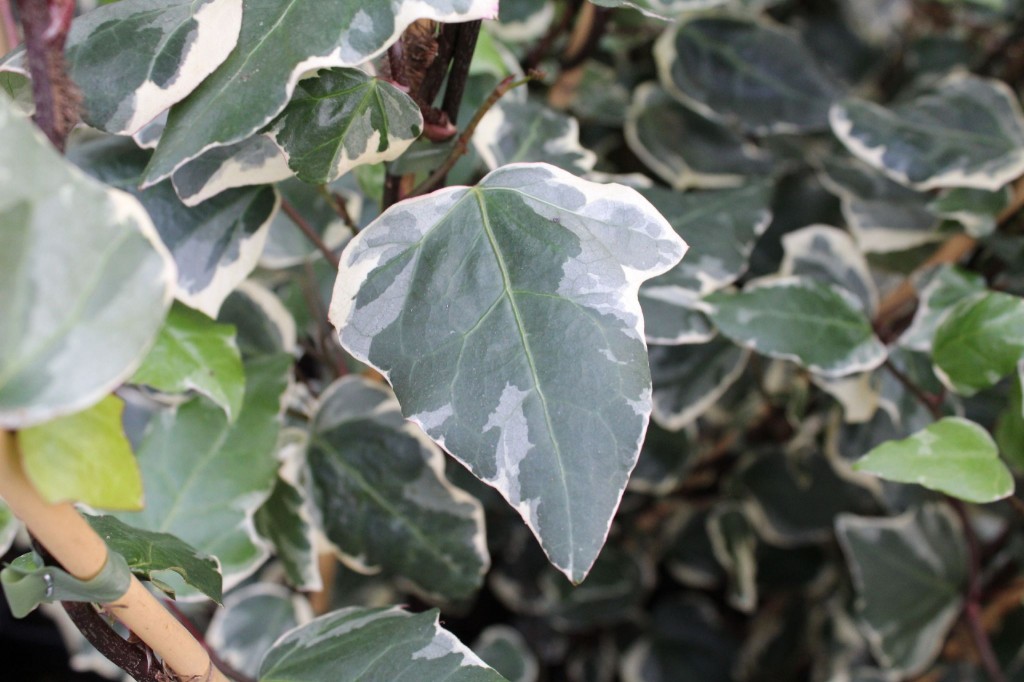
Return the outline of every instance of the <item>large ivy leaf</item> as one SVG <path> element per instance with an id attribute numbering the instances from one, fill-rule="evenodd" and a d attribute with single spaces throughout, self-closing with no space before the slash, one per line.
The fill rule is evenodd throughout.
<path id="1" fill-rule="evenodd" d="M 369 0 L 362 2 L 305 2 L 301 0 L 265 0 L 247 5 L 237 46 L 224 63 L 185 100 L 172 108 L 164 134 L 146 172 L 146 183 L 153 184 L 168 176 L 181 165 L 208 149 L 241 141 L 259 130 L 285 108 L 300 78 L 324 67 L 356 66 L 383 52 L 413 20 L 425 18 L 447 23 L 495 17 L 498 5 L 492 0 Z"/>
<path id="2" fill-rule="evenodd" d="M 772 217 L 771 207 L 772 189 L 768 182 L 754 182 L 740 188 L 712 191 L 681 193 L 655 188 L 640 191 L 668 220 L 673 228 L 691 247 L 685 259 L 667 272 L 642 284 L 640 301 L 645 315 L 647 340 L 651 343 L 665 344 L 698 343 L 710 340 L 714 332 L 701 311 L 706 308 L 698 299 L 730 284 L 746 271 L 751 254 L 759 237 L 767 229 Z"/>
<path id="3" fill-rule="evenodd" d="M 199 552 L 173 535 L 134 528 L 111 516 L 87 516 L 86 518 L 95 531 L 102 537 L 110 549 L 124 557 L 133 574 L 140 579 L 161 582 L 159 577 L 162 572 L 169 571 L 176 574 L 189 585 L 219 603 L 222 597 L 222 582 L 219 567 L 215 559 Z"/>
<path id="4" fill-rule="evenodd" d="M 131 379 L 132 383 L 144 384 L 168 393 L 183 393 L 191 389 L 203 394 L 222 407 L 230 420 L 234 419 L 241 407 L 244 391 L 245 377 L 233 327 L 216 323 L 205 315 L 180 304 L 174 304 L 156 341 L 140 368 Z"/>
<path id="5" fill-rule="evenodd" d="M 983 276 L 967 271 L 955 266 L 945 265 L 929 273 L 917 285 L 919 292 L 919 301 L 912 322 L 899 339 L 900 346 L 916 351 L 930 352 L 936 330 L 948 316 L 954 307 L 966 298 L 985 291 L 987 287 Z"/>
<path id="6" fill-rule="evenodd" d="M 874 474 L 884 479 L 904 483 L 915 483 L 973 503 L 983 504 L 1005 498 L 1014 492 L 1014 482 L 1012 474 L 1000 459 L 996 443 L 988 432 L 976 423 L 958 417 L 947 417 L 903 440 L 887 442 L 875 448 L 853 465 L 856 470 Z"/>
<path id="7" fill-rule="evenodd" d="M 146 212 L 132 197 L 94 182 L 63 161 L 31 122 L 16 113 L 7 98 L 0 96 L 0 292 L 0 414 L 0 427 L 20 428 L 79 411 L 97 402 L 133 373 L 157 334 L 173 296 L 174 262 L 160 241 Z M 54 237 L 54 226 L 60 226 L 60 239 Z"/>
<path id="8" fill-rule="evenodd" d="M 617 185 L 596 185 L 544 164 L 514 164 L 490 173 L 475 188 L 453 187 L 391 207 L 352 241 L 343 253 L 330 315 L 348 352 L 384 373 L 395 388 L 404 413 L 483 480 L 498 489 L 526 520 L 554 564 L 575 582 L 581 582 L 599 552 L 638 452 L 650 411 L 650 383 L 637 290 L 643 280 L 662 273 L 677 263 L 687 247 L 662 217 L 633 190 Z"/>
<path id="9" fill-rule="evenodd" d="M 946 187 L 968 187 L 995 191 L 1024 173 L 1024 118 L 1017 97 L 1004 83 L 958 73 L 946 79 L 932 91 L 888 109 L 866 101 L 851 99 L 835 106 L 830 115 L 833 131 L 852 153 L 902 184 L 924 190 Z"/>
<path id="10" fill-rule="evenodd" d="M 126 523 L 143 529 L 173 534 L 200 551 L 220 559 L 225 591 L 236 585 L 265 561 L 269 551 L 253 530 L 253 515 L 272 490 L 278 465 L 275 454 L 280 404 L 292 358 L 287 355 L 271 355 L 246 362 L 246 391 L 241 411 L 234 422 L 229 422 L 222 409 L 201 396 L 155 416 L 137 453 L 146 489 L 146 506 L 140 514 L 119 515 Z M 168 580 L 179 596 L 194 596 L 192 589 Z"/>
<path id="11" fill-rule="evenodd" d="M 738 124 L 747 131 L 760 134 L 815 131 L 827 129 L 829 108 L 838 95 L 838 88 L 818 65 L 820 61 L 791 34 L 780 29 L 748 19 L 723 16 L 697 16 L 678 23 L 668 29 L 657 41 L 654 48 L 660 80 L 665 88 L 682 102 L 707 117 Z"/>
<path id="12" fill-rule="evenodd" d="M 415 426 L 402 419 L 401 409 L 390 390 L 360 377 L 344 378 L 325 391 L 313 422 L 307 473 L 312 500 L 322 531 L 349 565 L 363 572 L 385 571 L 403 578 L 425 593 L 446 600 L 466 599 L 481 586 L 490 559 L 486 549 L 483 510 L 479 500 L 452 485 L 444 475 L 444 453 Z"/>
<path id="13" fill-rule="evenodd" d="M 825 377 L 836 378 L 876 368 L 886 359 L 886 348 L 875 335 L 870 322 L 859 308 L 857 300 L 842 290 L 806 278 L 789 277 L 762 280 L 747 286 L 741 293 L 716 292 L 705 299 L 713 308 L 710 316 L 721 332 L 738 343 L 770 357 L 792 360 Z"/>
<path id="14" fill-rule="evenodd" d="M 548 163 L 577 174 L 585 173 L 593 169 L 597 155 L 581 146 L 579 138 L 579 125 L 576 119 L 529 98 L 502 98 L 482 119 L 473 137 L 473 144 L 488 169 L 492 170 L 510 163 L 526 161 Z"/>
<path id="15" fill-rule="evenodd" d="M 627 112 L 623 130 L 628 146 L 649 168 L 668 184 L 679 190 L 695 187 L 711 189 L 741 185 L 748 176 L 769 174 L 771 167 L 770 156 L 718 121 L 711 120 L 683 106 L 656 83 L 650 82 L 637 86 Z"/>
<path id="16" fill-rule="evenodd" d="M 385 679 L 395 682 L 503 682 L 504 678 L 481 661 L 474 653 L 440 625 L 436 609 L 415 615 L 396 607 L 372 609 L 353 607 L 329 613 L 287 633 L 277 641 L 260 666 L 259 682 L 342 682 Z"/>
<path id="17" fill-rule="evenodd" d="M 672 346 L 652 346 L 650 350 L 650 362 L 653 381 L 653 418 L 666 429 L 677 430 L 693 422 L 719 399 L 739 378 L 746 367 L 751 353 L 723 337 L 717 337 L 704 344 Z"/>
<path id="18" fill-rule="evenodd" d="M 61 417 L 18 431 L 17 438 L 25 474 L 42 496 L 51 503 L 66 501 L 81 502 L 97 508 L 121 510 L 134 510 L 142 508 L 143 494 L 142 480 L 129 442 L 122 427 L 121 418 L 125 403 L 115 396 L 107 396 L 97 404 L 81 412 Z"/>
<path id="19" fill-rule="evenodd" d="M 894 518 L 880 518 L 840 515 L 836 521 L 837 535 L 849 566 L 858 598 L 859 625 L 877 658 L 886 666 L 906 677 L 912 677 L 924 670 L 937 654 L 960 610 L 964 582 L 967 577 L 967 549 L 959 524 L 948 509 L 933 504 Z"/>
<path id="20" fill-rule="evenodd" d="M 958 393 L 967 396 L 994 385 L 1004 377 L 1012 373 L 1024 355 L 1024 299 L 1000 292 L 988 292 L 974 295 L 961 301 L 938 327 L 933 340 L 932 357 L 938 374 L 948 386 Z"/>
<path id="21" fill-rule="evenodd" d="M 287 156 L 289 165 L 299 178 L 309 183 L 320 184 L 331 182 L 358 165 L 377 163 L 397 159 L 419 136 L 424 125 L 419 107 L 410 97 L 391 84 L 372 77 L 357 69 L 332 69 L 299 83 L 295 94 L 274 126 L 275 139 Z"/>
<path id="22" fill-rule="evenodd" d="M 84 170 L 104 182 L 132 193 L 140 200 L 152 219 L 163 242 L 171 252 L 178 266 L 177 298 L 184 303 L 214 318 L 224 300 L 255 268 L 267 237 L 270 223 L 278 208 L 279 198 L 272 187 L 254 187 L 225 192 L 197 207 L 189 208 L 180 201 L 169 180 L 143 191 L 137 189 L 143 168 L 151 153 L 137 148 L 128 138 L 109 137 L 70 149 L 69 157 Z"/>
<path id="23" fill-rule="evenodd" d="M 69 74 L 84 96 L 82 119 L 91 126 L 116 134 L 132 134 L 190 93 L 227 58 L 237 42 L 242 21 L 243 0 L 123 0 L 95 8 L 73 20 L 66 47 Z M 15 60 L 9 58 L 1 69 L 25 69 L 22 51 Z"/>

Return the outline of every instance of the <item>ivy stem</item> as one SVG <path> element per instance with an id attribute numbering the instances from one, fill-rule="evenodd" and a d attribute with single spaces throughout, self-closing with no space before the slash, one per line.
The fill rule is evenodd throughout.
<path id="1" fill-rule="evenodd" d="M 442 109 L 452 124 L 457 125 L 458 117 L 472 59 L 474 53 L 482 22 L 475 20 L 458 25 L 448 80 L 442 105 Z"/>
<path id="2" fill-rule="evenodd" d="M 97 576 L 106 564 L 108 555 L 107 545 L 70 503 L 52 504 L 43 499 L 24 473 L 13 433 L 0 430 L 0 495 L 14 514 L 23 522 L 28 530 L 67 572 L 81 580 L 89 580 Z M 214 665 L 205 650 L 133 575 L 124 596 L 106 605 L 106 609 L 160 657 L 164 665 L 184 679 L 195 678 L 204 682 L 229 682 L 228 678 Z"/>
<path id="3" fill-rule="evenodd" d="M 944 416 L 941 410 L 941 399 L 937 396 L 926 392 L 906 374 L 898 368 L 895 365 L 888 357 L 883 364 L 886 370 L 890 372 L 919 402 L 926 407 L 931 415 L 936 421 L 940 420 Z"/>
<path id="4" fill-rule="evenodd" d="M 318 185 L 317 190 L 324 198 L 335 213 L 343 222 L 348 227 L 355 233 L 359 229 L 348 211 L 343 198 L 337 194 L 331 192 L 326 185 Z"/>
<path id="5" fill-rule="evenodd" d="M 77 122 L 80 95 L 67 73 L 65 66 L 64 47 L 75 8 L 75 0 L 17 0 L 25 38 L 26 49 L 36 111 L 34 115 L 35 122 L 58 150 L 63 151 L 68 134 Z"/>
<path id="6" fill-rule="evenodd" d="M 980 546 L 977 537 L 971 524 L 964 504 L 960 500 L 951 498 L 950 501 L 961 522 L 967 543 L 969 556 L 968 571 L 968 582 L 963 613 L 982 666 L 991 682 L 1008 682 L 1000 666 L 988 634 L 982 622 L 982 586 Z"/>
<path id="7" fill-rule="evenodd" d="M 92 646 L 109 660 L 139 682 L 160 682 L 163 678 L 159 667 L 148 648 L 143 645 L 126 640 L 114 631 L 99 612 L 91 604 L 83 602 L 70 602 L 64 601 L 61 605 L 73 623 Z"/>
<path id="8" fill-rule="evenodd" d="M 440 184 L 459 159 L 467 152 L 470 141 L 478 125 L 485 115 L 506 92 L 542 76 L 536 71 L 519 80 L 513 80 L 515 76 L 509 76 L 500 82 L 477 111 L 465 129 L 459 136 L 445 161 L 422 182 L 409 192 L 408 197 L 420 196 L 432 190 L 436 185 Z"/>
<path id="9" fill-rule="evenodd" d="M 298 212 L 292 204 L 283 198 L 280 203 L 282 209 L 290 219 L 300 230 L 306 237 L 323 255 L 332 265 L 336 270 L 340 264 L 339 259 L 303 217 Z"/>

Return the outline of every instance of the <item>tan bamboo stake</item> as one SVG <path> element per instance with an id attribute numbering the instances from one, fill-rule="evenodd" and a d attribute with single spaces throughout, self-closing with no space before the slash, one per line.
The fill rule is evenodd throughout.
<path id="1" fill-rule="evenodd" d="M 24 474 L 18 454 L 13 434 L 0 430 L 0 494 L 16 516 L 24 522 L 30 532 L 71 575 L 82 580 L 93 579 L 107 562 L 107 546 L 70 503 L 50 504 L 41 497 Z M 214 667 L 207 652 L 174 616 L 167 611 L 136 578 L 132 577 L 129 588 L 120 599 L 105 605 L 107 610 L 156 653 L 170 670 L 183 682 L 230 682 L 226 676 Z"/>

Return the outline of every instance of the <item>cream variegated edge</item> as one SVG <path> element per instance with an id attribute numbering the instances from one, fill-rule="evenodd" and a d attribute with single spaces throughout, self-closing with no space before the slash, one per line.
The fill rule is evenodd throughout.
<path id="1" fill-rule="evenodd" d="M 858 292 L 845 285 L 845 278 L 836 277 L 830 281 L 845 288 L 862 301 L 862 307 L 869 315 L 873 315 L 879 304 L 879 294 L 866 259 L 855 243 L 850 234 L 836 227 L 820 224 L 815 224 L 785 234 L 782 238 L 784 254 L 779 274 L 785 276 L 794 274 L 799 260 L 805 258 L 811 261 L 818 260 L 834 275 L 839 274 L 832 271 L 838 264 L 863 287 L 863 292 Z M 827 250 L 823 253 L 816 253 L 816 244 L 823 244 Z"/>
<path id="2" fill-rule="evenodd" d="M 754 353 L 749 349 L 743 347 L 738 361 L 720 379 L 712 389 L 702 394 L 699 400 L 693 402 L 684 409 L 676 411 L 670 410 L 663 400 L 659 400 L 660 391 L 655 389 L 653 396 L 653 406 L 652 417 L 657 424 L 668 431 L 678 431 L 692 424 L 724 395 L 736 382 L 742 375 Z M 709 339 L 695 343 L 709 342 L 714 339 L 714 335 Z"/>
<path id="3" fill-rule="evenodd" d="M 259 134 L 232 145 L 211 150 L 208 154 L 211 158 L 204 160 L 203 155 L 182 166 L 170 177 L 176 193 L 186 206 L 193 207 L 227 190 L 241 187 L 276 183 L 294 176 L 288 165 L 287 157 L 270 134 Z M 213 168 L 201 168 L 208 165 Z"/>
<path id="4" fill-rule="evenodd" d="M 616 316 L 631 322 L 636 340 L 645 348 L 643 317 L 638 298 L 639 287 L 647 279 L 661 274 L 674 266 L 688 247 L 659 213 L 634 190 L 620 185 L 598 185 L 578 178 L 560 169 L 544 164 L 523 163 L 507 165 L 487 175 L 476 188 L 449 187 L 426 196 L 400 202 L 355 237 L 343 252 L 330 309 L 330 319 L 338 331 L 342 345 L 357 358 L 371 365 L 391 381 L 389 371 L 369 361 L 369 351 L 373 336 L 399 318 L 403 301 L 399 298 L 374 302 L 372 320 L 356 330 L 351 323 L 356 311 L 356 301 L 361 286 L 387 255 L 387 245 L 377 248 L 369 241 L 375 233 L 374 226 L 385 225 L 388 215 L 398 212 L 415 217 L 415 224 L 404 227 L 406 238 L 415 233 L 422 239 L 466 195 L 491 189 L 518 192 L 540 218 L 557 222 L 565 210 L 553 202 L 560 191 L 572 190 L 583 195 L 583 206 L 570 212 L 574 215 L 602 222 L 594 213 L 622 204 L 639 209 L 653 233 L 647 236 L 663 246 L 658 262 L 643 268 L 619 262 L 625 285 L 613 293 Z M 536 509 L 539 500 L 519 490 L 518 460 L 511 469 L 507 454 L 495 453 L 498 470 L 495 478 L 483 481 L 500 491 L 517 510 L 537 537 L 552 563 L 576 583 L 583 580 L 597 556 L 597 550 L 588 556 L 587 566 L 576 566 L 573 556 L 556 560 L 537 522 Z M 648 378 L 647 391 L 627 403 L 642 419 L 642 427 L 637 435 L 628 471 L 634 467 L 644 438 L 651 409 L 651 392 Z M 410 414 L 406 417 L 430 435 L 454 413 L 450 404 L 427 413 Z M 623 480 L 607 518 L 598 551 L 609 531 L 614 514 L 627 484 Z M 510 401 L 522 401 L 515 388 L 507 384 L 497 409 Z M 452 451 L 442 436 L 431 436 L 439 445 L 469 467 L 467 459 Z M 518 174 L 537 195 L 527 193 L 516 183 Z M 608 245 L 601 245 L 609 255 L 613 254 Z M 541 185 L 540 176 L 547 178 Z"/>

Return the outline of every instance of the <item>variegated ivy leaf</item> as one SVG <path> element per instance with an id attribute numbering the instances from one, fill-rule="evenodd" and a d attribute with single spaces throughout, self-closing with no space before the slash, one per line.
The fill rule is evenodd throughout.
<path id="1" fill-rule="evenodd" d="M 540 102 L 532 99 L 502 98 L 482 119 L 473 137 L 474 146 L 490 171 L 514 162 L 545 162 L 576 174 L 582 174 L 592 170 L 597 156 L 591 151 L 582 147 L 579 140 L 579 124 L 575 118 L 554 110 Z"/>
<path id="2" fill-rule="evenodd" d="M 730 128 L 685 107 L 674 99 L 657 83 L 649 82 L 636 87 L 624 124 L 625 139 L 631 150 L 660 178 L 676 189 L 733 187 L 743 184 L 748 177 L 766 175 L 772 171 L 771 157 Z"/>
<path id="3" fill-rule="evenodd" d="M 836 532 L 847 561 L 858 598 L 859 627 L 880 662 L 904 678 L 912 677 L 921 672 L 933 661 L 960 611 L 964 584 L 967 579 L 967 548 L 960 525 L 948 508 L 931 504 L 894 518 L 861 517 L 841 514 L 836 521 Z"/>
<path id="4" fill-rule="evenodd" d="M 162 585 L 161 574 L 168 571 L 176 574 L 189 585 L 218 603 L 222 598 L 222 580 L 217 560 L 198 551 L 173 535 L 134 528 L 111 516 L 87 516 L 87 520 L 95 531 L 100 535 L 111 550 L 123 556 L 134 575 L 142 580 L 153 581 L 156 586 Z"/>
<path id="5" fill-rule="evenodd" d="M 984 276 L 950 265 L 944 265 L 930 272 L 918 283 L 919 295 L 919 302 L 912 322 L 899 339 L 899 345 L 908 349 L 923 352 L 930 352 L 936 330 L 951 312 L 954 307 L 966 298 L 985 291 L 987 287 Z"/>
<path id="6" fill-rule="evenodd" d="M 272 187 L 256 187 L 233 190 L 191 209 L 182 203 L 168 180 L 141 192 L 137 187 L 150 152 L 137 148 L 129 138 L 108 137 L 94 140 L 69 150 L 68 156 L 84 170 L 106 183 L 130 192 L 140 200 L 152 219 L 161 238 L 178 264 L 177 300 L 214 318 L 225 298 L 255 269 L 269 230 L 270 223 L 278 209 L 279 197 Z"/>
<path id="7" fill-rule="evenodd" d="M 1015 94 L 1004 83 L 961 73 L 949 77 L 932 90 L 909 101 L 887 108 L 863 100 L 849 99 L 831 109 L 830 120 L 834 133 L 852 153 L 902 184 L 922 190 L 946 187 L 967 187 L 995 191 L 1024 173 L 1024 115 Z"/>
<path id="8" fill-rule="evenodd" d="M 724 16 L 697 16 L 673 25 L 656 42 L 654 50 L 661 83 L 674 97 L 705 116 L 739 125 L 746 131 L 758 134 L 807 132 L 827 129 L 829 108 L 839 95 L 838 87 L 820 67 L 817 59 L 795 36 L 781 29 L 749 19 Z"/>
<path id="9" fill-rule="evenodd" d="M 356 236 L 343 253 L 330 315 L 343 344 L 353 355 L 383 372 L 394 386 L 404 413 L 481 479 L 498 489 L 525 519 L 553 563 L 575 582 L 582 580 L 602 547 L 629 473 L 634 467 L 650 410 L 650 380 L 637 290 L 643 280 L 662 273 L 677 263 L 687 247 L 655 209 L 635 191 L 618 185 L 596 185 L 544 164 L 513 164 L 488 174 L 475 188 L 454 187 L 395 205 Z"/>
<path id="10" fill-rule="evenodd" d="M 887 442 L 873 449 L 855 463 L 854 468 L 888 480 L 903 483 L 916 483 L 926 488 L 939 491 L 971 503 L 982 504 L 1005 498 L 1013 493 L 1014 481 L 1011 473 L 1000 459 L 996 443 L 988 432 L 976 423 L 958 417 L 948 417 L 934 423 L 904 440 Z"/>
<path id="11" fill-rule="evenodd" d="M 498 8 L 494 0 L 365 0 L 361 2 L 304 2 L 300 0 L 266 0 L 258 4 L 250 3 L 244 14 L 237 47 L 203 84 L 171 111 L 164 134 L 146 173 L 146 185 L 154 184 L 206 150 L 242 141 L 262 128 L 286 107 L 299 79 L 322 68 L 356 66 L 383 52 L 413 20 L 424 18 L 448 23 L 495 17 Z"/>
<path id="12" fill-rule="evenodd" d="M 871 275 L 867 261 L 848 233 L 835 227 L 823 225 L 813 225 L 785 234 L 782 239 L 784 255 L 779 274 L 786 276 L 801 276 L 841 287 L 852 294 L 860 303 L 861 309 L 872 317 L 879 303 L 877 287 Z"/>
<path id="13" fill-rule="evenodd" d="M 811 375 L 811 380 L 814 384 L 837 400 L 842 405 L 844 422 L 849 423 L 862 424 L 871 420 L 879 406 L 881 401 L 879 382 L 876 375 L 872 372 L 866 372 L 835 379 L 829 379 L 816 375 Z"/>
<path id="14" fill-rule="evenodd" d="M 714 336 L 714 331 L 704 314 L 700 298 L 733 282 L 746 271 L 750 256 L 759 237 L 767 228 L 771 220 L 772 186 L 767 182 L 754 182 L 740 188 L 715 191 L 682 193 L 656 188 L 645 189 L 640 191 L 669 221 L 675 231 L 692 247 L 683 261 L 664 274 L 650 280 L 642 285 L 640 298 L 645 317 L 647 342 L 667 345 L 707 342 Z"/>
<path id="15" fill-rule="evenodd" d="M 126 523 L 147 530 L 171 533 L 200 551 L 219 558 L 226 592 L 258 568 L 270 554 L 267 545 L 255 533 L 252 516 L 271 493 L 279 464 L 275 456 L 281 399 L 293 358 L 287 355 L 271 355 L 246 362 L 246 390 L 242 408 L 235 422 L 229 422 L 222 409 L 201 396 L 173 409 L 155 415 L 137 452 L 146 490 L 146 506 L 141 513 L 118 515 Z M 171 578 L 167 582 L 181 598 L 196 598 L 195 590 Z"/>
<path id="16" fill-rule="evenodd" d="M 390 389 L 360 377 L 347 377 L 325 390 L 313 421 L 307 472 L 312 503 L 321 530 L 347 565 L 361 572 L 385 571 L 412 583 L 420 592 L 443 601 L 469 598 L 481 585 L 490 561 L 486 546 L 482 505 L 477 499 L 452 485 L 444 475 L 444 454 L 416 425 L 404 421 L 399 404 Z"/>
<path id="17" fill-rule="evenodd" d="M 397 607 L 370 609 L 351 607 L 324 615 L 287 633 L 277 641 L 260 664 L 259 682 L 355 682 L 359 680 L 387 680 L 395 682 L 505 682 L 504 678 L 484 663 L 452 634 L 440 626 L 437 609 L 414 615 Z"/>
<path id="18" fill-rule="evenodd" d="M 500 3 L 497 22 L 489 22 L 488 31 L 505 44 L 514 44 L 528 42 L 541 38 L 551 25 L 555 17 L 555 3 L 551 0 L 514 0 L 507 2 Z"/>
<path id="19" fill-rule="evenodd" d="M 234 669 L 254 680 L 258 674 L 260 662 L 278 638 L 287 632 L 312 620 L 312 610 L 304 597 L 295 594 L 283 586 L 271 583 L 258 582 L 235 589 L 225 600 L 224 607 L 215 613 L 206 632 L 206 641 L 216 651 L 220 658 Z"/>
<path id="20" fill-rule="evenodd" d="M 731 606 L 744 613 L 752 613 L 756 607 L 758 600 L 756 551 L 758 542 L 756 534 L 741 505 L 735 502 L 726 502 L 715 507 L 707 520 L 708 532 L 714 554 L 728 575 L 728 587 L 727 598 Z"/>
<path id="21" fill-rule="evenodd" d="M 1007 186 L 999 190 L 993 191 L 969 188 L 953 188 L 944 191 L 928 206 L 935 214 L 945 219 L 955 221 L 962 225 L 967 234 L 978 239 L 988 236 L 996 230 L 999 216 L 1010 205 L 1013 194 L 1011 187 Z"/>
<path id="22" fill-rule="evenodd" d="M 172 300 L 176 269 L 143 207 L 131 196 L 91 180 L 61 158 L 33 124 L 16 111 L 8 99 L 0 95 L 0 292 L 0 412 L 0 428 L 22 428 L 85 409 L 99 401 L 135 371 L 158 332 Z M 60 226 L 60 239 L 54 238 L 54 226 Z"/>
<path id="23" fill-rule="evenodd" d="M 237 340 L 243 359 L 247 359 L 282 353 L 295 355 L 298 348 L 296 322 L 281 300 L 269 289 L 253 280 L 247 280 L 237 287 L 225 301 L 217 321 L 234 325 L 237 332 Z"/>
<path id="24" fill-rule="evenodd" d="M 932 357 L 937 374 L 947 386 L 959 394 L 969 396 L 994 385 L 1013 372 L 1024 355 L 1024 301 L 1019 297 L 999 292 L 974 294 L 958 303 L 938 326 L 933 340 Z"/>
<path id="25" fill-rule="evenodd" d="M 372 164 L 397 159 L 419 136 L 423 127 L 423 119 L 418 105 L 406 94 L 393 85 L 372 77 L 357 69 L 332 69 L 321 72 L 317 77 L 301 81 L 288 105 L 274 125 L 273 134 L 287 156 L 289 166 L 300 179 L 315 185 L 331 182 L 358 165 Z"/>
<path id="26" fill-rule="evenodd" d="M 745 369 L 750 356 L 750 351 L 740 347 L 728 339 L 719 336 L 704 344 L 669 346 L 652 346 L 650 350 L 650 362 L 653 381 L 653 419 L 666 429 L 678 430 L 693 422 L 715 403 L 737 380 Z"/>
<path id="27" fill-rule="evenodd" d="M 850 29 L 861 39 L 871 45 L 885 47 L 900 37 L 900 33 L 913 15 L 913 8 L 910 0 L 841 0 L 839 4 L 842 15 L 846 20 Z"/>
<path id="28" fill-rule="evenodd" d="M 242 21 L 243 0 L 123 0 L 99 7 L 78 17 L 73 21 L 66 45 L 69 74 L 84 95 L 82 119 L 89 125 L 114 134 L 132 134 L 190 93 L 228 57 L 237 42 Z M 6 60 L 0 69 L 24 69 L 22 52 L 16 58 Z"/>
<path id="29" fill-rule="evenodd" d="M 794 361 L 814 372 L 829 378 L 836 378 L 876 368 L 883 363 L 887 355 L 886 348 L 875 335 L 870 322 L 860 309 L 857 300 L 843 290 L 805 278 L 789 277 L 763 280 L 750 284 L 740 293 L 715 293 L 705 299 L 713 308 L 710 316 L 721 332 L 738 343 L 770 357 Z"/>
<path id="30" fill-rule="evenodd" d="M 269 134 L 258 134 L 231 145 L 212 148 L 177 169 L 170 179 L 176 193 L 186 206 L 195 206 L 229 189 L 274 183 L 294 177 L 284 153 Z"/>
<path id="31" fill-rule="evenodd" d="M 575 116 L 585 123 L 593 122 L 603 126 L 618 128 L 624 125 L 626 112 L 630 101 L 630 91 L 626 83 L 628 77 L 607 64 L 594 60 L 588 60 L 582 65 L 580 80 L 569 106 Z"/>
<path id="32" fill-rule="evenodd" d="M 492 667 L 510 682 L 537 682 L 540 674 L 539 664 L 536 656 L 531 650 L 525 638 L 514 628 L 504 625 L 491 625 L 484 630 L 473 644 L 472 649 L 483 661 Z"/>
<path id="33" fill-rule="evenodd" d="M 144 384 L 168 393 L 183 393 L 189 390 L 196 390 L 220 405 L 230 419 L 234 419 L 241 407 L 244 391 L 245 377 L 233 327 L 216 323 L 201 313 L 180 304 L 174 304 L 156 341 L 139 370 L 131 378 L 131 383 Z"/>
<path id="34" fill-rule="evenodd" d="M 270 496 L 256 513 L 254 520 L 256 531 L 273 545 L 275 556 L 282 565 L 288 582 L 299 591 L 318 591 L 323 588 L 318 566 L 311 505 L 304 488 L 280 476 L 276 481 Z"/>
<path id="35" fill-rule="evenodd" d="M 931 211 L 929 195 L 912 190 L 889 179 L 869 166 L 853 159 L 830 158 L 824 161 L 821 180 L 824 187 L 840 199 L 842 214 L 860 249 L 867 253 L 886 253 L 906 250 L 940 240 L 944 237 L 938 230 L 941 220 Z"/>

